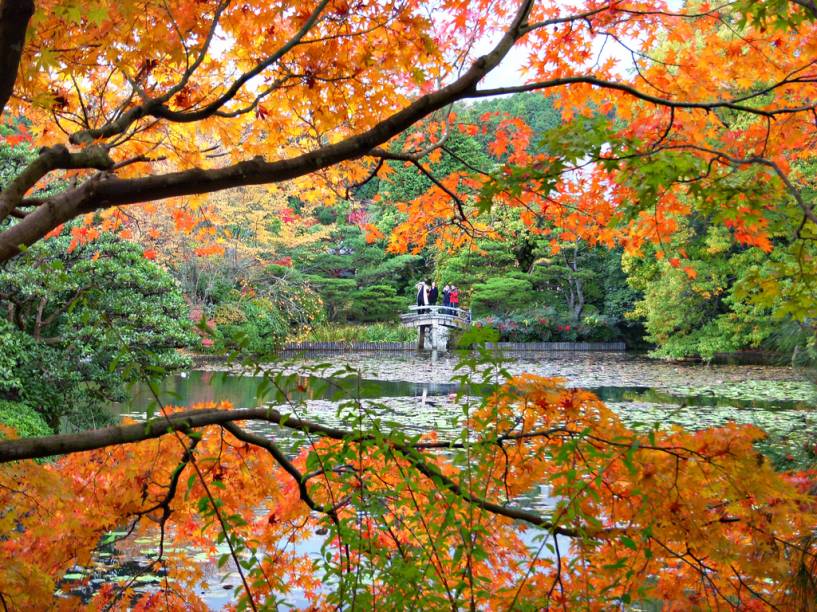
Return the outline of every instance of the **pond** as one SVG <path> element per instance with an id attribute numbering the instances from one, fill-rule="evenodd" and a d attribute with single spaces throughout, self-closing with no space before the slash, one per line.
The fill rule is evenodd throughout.
<path id="1" fill-rule="evenodd" d="M 727 421 L 757 424 L 770 435 L 760 448 L 782 468 L 805 465 L 815 461 L 814 435 L 817 431 L 817 387 L 803 374 L 786 367 L 769 366 L 680 364 L 658 362 L 635 355 L 615 353 L 552 353 L 508 353 L 507 369 L 513 374 L 525 372 L 564 379 L 566 386 L 592 389 L 633 428 L 665 427 L 676 424 L 692 429 L 723 424 Z M 407 432 L 450 431 L 452 416 L 460 411 L 453 398 L 459 387 L 454 381 L 457 356 L 444 354 L 433 360 L 429 354 L 391 353 L 315 353 L 292 356 L 278 367 L 287 372 L 301 375 L 293 399 L 299 402 L 297 415 L 330 425 L 338 424 L 337 402 L 352 394 L 371 401 L 372 415 Z M 254 407 L 268 403 L 287 411 L 290 406 L 273 397 L 259 398 L 257 392 L 260 379 L 215 363 L 170 378 L 164 383 L 163 403 L 185 406 L 203 402 L 228 400 L 236 407 Z M 149 540 L 130 544 L 127 550 L 108 545 L 101 548 L 92 568 L 78 568 L 71 576 L 87 583 L 89 575 L 93 579 L 87 589 L 125 575 L 136 575 L 139 564 L 146 565 L 156 544 Z M 216 567 L 215 560 L 205 555 L 198 556 L 206 572 L 212 576 L 210 589 L 201 595 L 215 610 L 230 600 L 238 577 Z M 142 419 L 153 398 L 146 388 L 136 387 L 128 404 L 117 407 L 120 414 Z M 361 378 L 339 377 L 327 379 L 307 370 L 324 363 L 349 364 Z M 519 501 L 531 509 L 548 505 L 550 500 L 544 487 Z M 276 439 L 289 453 L 296 454 L 299 441 L 276 428 Z M 301 551 L 318 554 L 323 538 L 316 536 L 305 542 Z M 484 395 L 491 387 L 478 384 L 467 391 L 472 395 Z M 140 589 L 151 589 L 151 575 L 141 577 Z M 274 425 L 254 425 L 255 432 L 271 432 Z M 291 603 L 297 607 L 305 603 L 296 593 Z M 63 589 L 72 590 L 71 580 L 66 580 Z"/>

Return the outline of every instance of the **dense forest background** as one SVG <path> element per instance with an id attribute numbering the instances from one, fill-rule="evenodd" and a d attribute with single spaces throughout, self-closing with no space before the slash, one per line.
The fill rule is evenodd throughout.
<path id="1" fill-rule="evenodd" d="M 330 207 L 283 188 L 248 188 L 214 195 L 222 217 L 216 218 L 206 204 L 165 213 L 145 212 L 179 231 L 142 231 L 137 207 L 125 231 L 109 232 L 77 224 L 66 226 L 60 235 L 35 246 L 0 270 L 0 340 L 6 349 L 0 357 L 0 411 L 20 414 L 7 406 L 22 404 L 39 411 L 52 430 L 79 417 L 78 402 L 101 406 L 122 396 L 130 371 L 148 366 L 172 368 L 187 364 L 175 349 L 218 350 L 237 348 L 262 354 L 287 340 L 410 340 L 414 331 L 397 325 L 398 315 L 414 302 L 416 282 L 426 279 L 459 287 L 461 305 L 472 309 L 476 325 L 494 327 L 505 341 L 624 340 L 631 349 L 650 351 L 655 357 L 711 359 L 720 353 L 757 349 L 775 352 L 785 362 L 813 360 L 813 332 L 788 316 L 785 270 L 797 267 L 797 256 L 786 248 L 788 238 L 779 235 L 773 255 L 781 289 L 776 300 L 754 295 L 759 283 L 768 282 L 769 256 L 756 248 L 738 245 L 731 229 L 700 214 L 681 220 L 674 250 L 683 249 L 697 273 L 689 276 L 651 244 L 634 253 L 587 243 L 540 220 L 532 227 L 523 222 L 519 208 L 486 209 L 481 218 L 490 231 L 477 235 L 464 248 L 429 240 L 407 252 L 392 245 L 393 230 L 407 217 L 407 205 L 433 187 L 433 177 L 445 177 L 465 168 L 491 174 L 509 154 L 497 145 L 497 125 L 508 118 L 519 119 L 532 128 L 531 148 L 547 152 L 547 136 L 561 121 L 549 98 L 538 94 L 520 94 L 456 107 L 459 122 L 470 129 L 452 130 L 426 176 L 410 163 L 390 162 L 384 176 L 350 188 Z M 0 185 L 34 155 L 22 123 L 3 127 L 7 141 L 0 145 Z M 84 409 L 80 427 L 97 412 Z M 43 379 L 43 385 L 22 384 Z"/>
<path id="2" fill-rule="evenodd" d="M 390 324 L 415 298 L 415 284 L 424 278 L 459 287 L 462 304 L 471 308 L 478 324 L 495 327 L 509 341 L 586 340 L 625 340 L 630 347 L 668 358 L 712 358 L 717 354 L 752 349 L 780 352 L 786 358 L 807 359 L 810 331 L 791 321 L 784 307 L 784 290 L 777 301 L 757 301 L 752 294 L 768 256 L 757 248 L 738 245 L 732 229 L 700 215 L 685 219 L 676 241 L 698 271 L 694 279 L 664 258 L 657 247 L 645 245 L 639 253 L 626 254 L 618 248 L 589 244 L 541 221 L 532 229 L 522 222 L 520 209 L 491 209 L 483 218 L 493 231 L 492 236 L 475 236 L 467 247 L 454 248 L 431 241 L 410 252 L 396 252 L 389 236 L 407 216 L 405 204 L 423 196 L 432 186 L 432 180 L 408 162 L 390 162 L 385 178 L 375 178 L 340 195 L 334 206 L 313 205 L 300 194 L 279 192 L 272 196 L 250 189 L 230 203 L 235 209 L 225 257 L 187 257 L 167 260 L 189 300 L 211 315 L 217 325 L 247 325 L 246 331 L 254 338 L 259 324 L 262 338 L 274 328 L 279 337 L 391 340 L 407 339 L 406 332 Z M 509 155 L 496 146 L 498 123 L 516 117 L 532 128 L 531 148 L 547 151 L 548 133 L 560 127 L 560 116 L 549 98 L 538 94 L 520 94 L 456 107 L 457 120 L 474 129 L 452 131 L 430 171 L 434 177 L 445 177 L 465 168 L 491 174 Z M 797 263 L 784 247 L 774 251 L 785 284 L 785 270 Z M 260 203 L 266 197 L 277 201 L 277 214 L 262 213 Z M 280 323 L 258 323 L 261 310 Z M 778 248 L 790 239 L 780 235 Z M 192 253 L 192 245 L 180 250 Z"/>

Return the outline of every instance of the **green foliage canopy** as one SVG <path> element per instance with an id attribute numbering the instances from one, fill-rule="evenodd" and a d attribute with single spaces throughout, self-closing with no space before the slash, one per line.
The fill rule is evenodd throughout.
<path id="1" fill-rule="evenodd" d="M 0 363 L 0 394 L 33 407 L 44 415 L 52 429 L 58 429 L 64 416 L 71 426 L 100 418 L 102 406 L 124 397 L 124 384 L 135 380 L 146 370 L 170 370 L 189 364 L 175 350 L 196 343 L 184 300 L 175 282 L 167 272 L 144 257 L 141 246 L 104 233 L 95 241 L 70 250 L 71 238 L 67 231 L 60 236 L 39 243 L 0 270 L 0 309 L 6 317 L 0 326 L 4 351 Z"/>

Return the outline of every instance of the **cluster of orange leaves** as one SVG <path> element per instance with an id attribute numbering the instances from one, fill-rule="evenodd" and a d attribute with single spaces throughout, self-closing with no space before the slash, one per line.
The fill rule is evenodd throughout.
<path id="1" fill-rule="evenodd" d="M 574 160 L 552 188 L 535 176 L 493 196 L 495 205 L 515 207 L 533 231 L 553 225 L 562 240 L 583 239 L 593 244 L 620 245 L 636 253 L 646 241 L 662 244 L 678 228 L 677 218 L 691 213 L 689 175 L 663 187 L 652 202 L 638 202 L 639 165 L 656 147 L 685 152 L 706 161 L 717 157 L 702 146 L 739 160 L 761 154 L 785 172 L 814 149 L 814 125 L 808 109 L 817 95 L 810 61 L 817 51 L 814 22 L 784 31 L 753 22 L 741 26 L 733 8 L 698 1 L 682 8 L 691 18 L 661 0 L 585 1 L 580 3 L 534 2 L 528 23 L 587 12 L 586 18 L 529 31 L 518 44 L 525 45 L 527 78 L 547 85 L 543 92 L 556 98 L 565 121 L 602 114 L 610 118 L 611 139 L 632 143 L 633 161 L 613 169 Z M 259 155 L 268 160 L 289 158 L 361 133 L 423 94 L 454 78 L 482 42 L 506 28 L 519 3 L 509 0 L 445 0 L 431 18 L 421 0 L 369 3 L 331 0 L 305 41 L 289 50 L 285 60 L 268 67 L 252 86 L 242 87 L 222 111 L 197 121 L 141 121 L 135 134 L 113 144 L 112 157 L 123 164 L 115 173 L 124 178 L 177 169 L 214 167 Z M 64 141 L 64 132 L 99 126 L 139 102 L 133 86 L 146 96 L 159 96 L 177 83 L 208 36 L 218 2 L 133 2 L 48 0 L 37 5 L 10 109 L 31 119 L 33 143 L 46 145 Z M 185 85 L 168 103 L 170 110 L 184 112 L 202 108 L 225 92 L 236 77 L 279 49 L 303 26 L 318 2 L 301 3 L 295 8 L 282 1 L 228 4 L 222 13 L 214 44 Z M 390 238 L 392 250 L 421 249 L 431 237 L 453 249 L 475 236 L 492 236 L 492 221 L 469 207 L 487 182 L 504 180 L 501 168 L 493 177 L 463 171 L 447 177 L 413 202 L 401 203 L 407 217 Z M 767 95 L 751 97 L 744 103 L 762 111 L 783 107 L 804 109 L 767 120 L 762 116 L 687 108 L 668 109 L 618 90 L 562 81 L 584 76 L 621 83 L 672 102 L 728 100 L 793 75 L 797 77 Z M 363 156 L 296 180 L 294 188 L 301 201 L 331 203 L 370 172 L 372 161 Z M 529 152 L 537 137 L 517 117 L 499 119 L 489 151 L 505 168 L 545 168 L 552 158 Z M 769 250 L 772 244 L 762 205 L 735 200 L 716 202 L 739 242 Z M 208 239 L 198 214 L 183 212 L 202 203 L 190 198 L 169 205 L 177 219 L 165 229 L 202 234 L 196 255 L 218 254 L 224 244 Z M 752 179 L 770 184 L 763 205 L 786 196 L 768 167 Z M 721 156 L 703 183 L 714 190 L 731 168 Z M 470 135 L 485 127 L 459 124 L 453 115 L 444 122 Z M 425 126 L 431 142 L 441 134 L 439 116 Z M 267 83 L 279 83 L 280 89 L 264 99 L 254 99 Z M 423 146 L 416 131 L 403 142 L 405 150 Z M 467 203 L 464 215 L 452 205 L 450 190 Z M 423 163 L 435 161 L 443 154 L 438 148 Z M 373 228 L 366 228 L 370 240 L 381 237 Z M 681 260 L 680 265 L 692 276 L 695 270 Z M 619 52 L 599 53 L 608 45 Z M 638 45 L 634 55 L 624 47 Z M 633 72 L 630 57 L 639 63 Z"/>
<path id="2" fill-rule="evenodd" d="M 315 453 L 324 472 L 309 480 L 308 490 L 317 503 L 337 506 L 337 519 L 357 533 L 355 538 L 330 541 L 330 560 L 347 576 L 366 566 L 372 574 L 364 587 L 375 601 L 415 601 L 424 605 L 461 605 L 474 600 L 481 609 L 505 609 L 516 599 L 538 607 L 601 608 L 619 600 L 660 599 L 669 609 L 716 608 L 727 600 L 745 609 L 796 606 L 815 594 L 797 589 L 815 570 L 812 536 L 817 520 L 817 511 L 808 473 L 789 477 L 776 473 L 751 445 L 764 434 L 754 427 L 733 425 L 691 433 L 678 428 L 639 435 L 625 427 L 614 413 L 589 392 L 562 388 L 558 381 L 525 375 L 511 380 L 479 407 L 471 407 L 467 425 L 473 436 L 466 466 L 436 451 L 413 452 L 389 441 L 382 444 L 316 439 L 294 461 L 305 474 L 308 453 Z M 0 592 L 13 609 L 35 609 L 51 603 L 60 577 L 75 564 L 88 564 L 104 533 L 129 526 L 135 516 L 145 513 L 130 537 L 116 545 L 127 552 L 135 536 L 156 533 L 161 509 L 154 509 L 167 495 L 170 478 L 191 439 L 170 434 L 158 439 L 71 455 L 52 463 L 17 462 L 0 468 L 0 552 L 7 561 L 0 570 Z M 292 545 L 309 536 L 322 519 L 301 502 L 296 484 L 263 449 L 239 441 L 215 426 L 203 431 L 194 455 L 205 482 L 218 499 L 223 516 L 240 515 L 246 523 L 230 528 L 261 560 L 247 575 L 256 604 L 299 587 L 318 606 L 332 607 L 309 558 Z M 213 553 L 219 523 L 199 513 L 199 500 L 207 496 L 190 463 L 182 469 L 166 527 L 164 564 L 173 580 L 157 585 L 163 601 L 202 607 L 195 593 L 206 580 L 201 565 L 190 559 L 196 547 Z M 547 526 L 539 531 L 558 552 L 532 552 L 525 535 L 539 529 L 464 502 L 463 494 L 492 501 L 507 509 L 544 484 L 554 508 L 541 516 L 564 534 L 554 539 Z M 133 592 L 110 586 L 98 592 L 89 608 L 134 605 Z M 397 563 L 426 569 L 423 583 L 400 581 L 388 572 Z M 459 486 L 459 493 L 414 468 L 421 464 Z M 56 606 L 75 610 L 77 599 L 56 599 Z M 492 436 L 509 436 L 499 446 Z M 195 407 L 231 409 L 225 404 Z M 142 595 L 141 606 L 153 600 Z"/>
<path id="3" fill-rule="evenodd" d="M 134 517 L 154 507 L 166 497 L 172 471 L 178 465 L 185 450 L 177 437 L 169 435 L 161 439 L 67 456 L 54 463 L 21 462 L 4 465 L 0 479 L 0 497 L 4 509 L 0 522 L 0 553 L 5 561 L 0 572 L 0 590 L 11 609 L 41 609 L 53 604 L 62 609 L 75 609 L 80 603 L 77 597 L 54 598 L 59 579 L 71 566 L 88 564 L 103 535 L 112 530 L 128 530 Z M 218 494 L 223 515 L 242 514 L 247 521 L 240 534 L 253 547 L 272 551 L 272 544 L 303 538 L 306 513 L 297 500 L 297 487 L 283 474 L 267 452 L 211 430 L 196 449 L 197 462 L 209 486 Z M 167 595 L 180 609 L 186 600 L 197 609 L 205 609 L 193 587 L 206 582 L 203 565 L 192 561 L 189 547 L 211 553 L 217 558 L 214 526 L 197 512 L 198 500 L 205 495 L 201 482 L 188 480 L 193 470 L 189 464 L 179 479 L 178 492 L 170 503 L 172 514 L 166 530 L 164 564 L 174 581 L 162 584 L 162 602 Z M 284 548 L 264 560 L 269 581 L 253 587 L 260 597 L 267 591 L 285 592 L 290 588 L 301 587 L 309 591 L 317 586 L 311 575 L 311 562 Z M 140 553 L 133 541 L 147 533 L 156 539 L 161 508 L 145 514 L 129 538 L 116 545 L 126 552 Z M 88 608 L 102 609 L 114 600 L 124 610 L 130 605 L 134 585 L 124 582 L 116 587 L 129 587 L 124 593 L 112 585 L 100 592 Z M 226 404 L 191 407 L 229 409 Z"/>
<path id="4" fill-rule="evenodd" d="M 771 251 L 774 232 L 769 220 L 789 195 L 771 166 L 753 166 L 740 160 L 764 159 L 788 174 L 796 161 L 813 157 L 816 133 L 810 108 L 817 97 L 813 61 L 817 55 L 816 24 L 807 21 L 786 31 L 750 21 L 739 27 L 736 12 L 707 3 L 690 3 L 680 10 L 661 2 L 638 0 L 624 2 L 589 2 L 578 5 L 575 12 L 598 10 L 588 21 L 534 30 L 525 39 L 531 51 L 527 65 L 529 81 L 539 82 L 588 76 L 604 81 L 623 83 L 649 95 L 676 103 L 729 100 L 798 75 L 792 82 L 775 88 L 773 93 L 748 98 L 743 104 L 763 112 L 794 108 L 772 118 L 722 109 L 669 108 L 640 99 L 626 92 L 579 82 L 542 92 L 554 98 L 565 123 L 583 117 L 609 116 L 609 142 L 629 143 L 623 151 L 602 147 L 596 158 L 570 159 L 552 187 L 533 174 L 528 182 L 517 177 L 510 188 L 502 190 L 503 173 L 522 168 L 544 168 L 561 154 L 557 149 L 549 155 L 532 153 L 528 145 L 534 138 L 511 117 L 500 122 L 488 149 L 502 167 L 492 172 L 498 186 L 493 205 L 514 207 L 534 232 L 550 226 L 561 240 L 583 239 L 591 244 L 621 245 L 630 253 L 638 253 L 646 242 L 664 246 L 679 228 L 679 218 L 691 215 L 697 203 L 730 227 L 739 243 Z M 390 245 L 394 250 L 421 249 L 433 236 L 441 247 L 456 248 L 468 241 L 462 234 L 486 235 L 479 212 L 469 208 L 472 225 L 456 218 L 451 196 L 436 186 L 415 200 L 401 205 L 408 218 L 393 234 Z M 683 174 L 659 186 L 652 201 L 642 201 L 638 189 L 646 178 L 639 168 L 662 151 L 695 158 L 703 169 L 711 162 L 708 173 Z M 461 174 L 441 182 L 472 204 L 480 186 L 492 182 L 484 174 L 472 173 L 466 178 Z M 746 172 L 741 182 L 754 185 L 755 197 L 741 193 L 728 197 L 720 195 L 720 184 L 736 170 Z M 535 22 L 560 14 L 557 3 L 537 3 L 530 21 Z M 678 252 L 672 259 L 693 279 L 698 272 Z M 485 133 L 486 126 L 460 124 L 455 127 L 467 134 Z M 638 71 L 627 67 L 631 55 L 626 44 L 637 45 Z M 599 54 L 602 41 L 620 52 Z M 624 154 L 624 161 L 612 166 L 603 162 Z M 695 18 L 682 17 L 683 12 L 700 14 Z"/>
<path id="5" fill-rule="evenodd" d="M 446 77 L 453 66 L 442 56 L 454 48 L 452 35 L 469 33 L 460 45 L 464 48 L 507 12 L 503 8 L 486 20 L 492 1 L 466 3 L 450 0 L 439 7 L 445 15 L 450 5 L 451 23 L 432 22 L 421 0 L 392 0 L 376 3 L 329 0 L 305 39 L 236 93 L 221 111 L 231 117 L 212 115 L 196 122 L 143 121 L 134 134 L 112 139 L 111 157 L 122 164 L 115 173 L 126 178 L 193 167 L 207 168 L 260 156 L 270 159 L 292 157 L 366 130 L 407 103 L 411 95 Z M 98 127 L 140 102 L 140 96 L 159 96 L 179 83 L 210 35 L 215 13 L 222 8 L 212 44 L 183 88 L 167 104 L 172 111 L 189 112 L 205 106 L 225 93 L 242 72 L 249 72 L 265 57 L 274 56 L 304 25 L 321 3 L 316 0 L 293 4 L 286 0 L 234 3 L 211 0 L 192 3 L 182 0 L 124 1 L 113 4 L 101 1 L 48 0 L 38 3 L 29 30 L 10 111 L 26 116 L 33 124 L 31 137 L 37 146 L 65 143 L 65 133 Z M 352 182 L 367 172 L 363 163 L 349 162 L 297 182 L 300 198 L 308 202 L 334 200 L 336 185 Z M 277 81 L 281 88 L 266 99 L 255 100 L 260 90 Z M 455 23 L 452 16 L 470 12 L 467 28 Z M 175 229 L 190 232 L 189 219 L 179 219 Z M 69 172 L 62 176 L 87 178 L 88 171 Z M 193 198 L 183 198 L 170 206 L 188 206 Z"/>

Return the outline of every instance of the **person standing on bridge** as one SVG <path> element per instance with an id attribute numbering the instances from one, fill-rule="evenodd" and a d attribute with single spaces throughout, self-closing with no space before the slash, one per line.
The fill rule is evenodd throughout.
<path id="1" fill-rule="evenodd" d="M 432 281 L 431 284 L 428 295 L 428 304 L 434 306 L 437 304 L 438 294 L 439 294 L 438 289 L 436 285 L 436 282 Z"/>
<path id="2" fill-rule="evenodd" d="M 456 286 L 452 285 L 450 291 L 450 304 L 453 309 L 459 308 L 459 291 Z M 452 310 L 451 314 L 456 316 L 456 311 Z"/>
<path id="3" fill-rule="evenodd" d="M 428 294 L 428 290 L 425 282 L 421 280 L 416 287 L 418 291 L 417 296 L 417 306 L 423 306 L 427 305 Z M 424 314 L 425 311 L 422 308 L 417 311 L 418 314 Z"/>
<path id="4" fill-rule="evenodd" d="M 444 308 L 442 313 L 445 315 L 451 314 L 448 309 L 450 306 L 450 287 L 447 283 L 443 289 L 442 295 L 443 299 L 442 304 Z"/>

